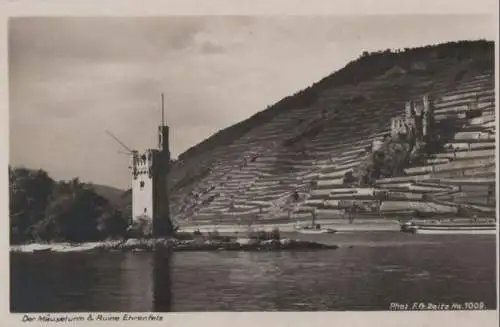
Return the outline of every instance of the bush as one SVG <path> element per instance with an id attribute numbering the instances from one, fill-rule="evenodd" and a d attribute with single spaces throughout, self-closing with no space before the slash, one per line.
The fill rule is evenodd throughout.
<path id="1" fill-rule="evenodd" d="M 278 228 L 273 228 L 273 229 L 270 234 L 271 239 L 274 240 L 278 240 L 279 242 L 280 238 L 280 232 Z"/>
<path id="2" fill-rule="evenodd" d="M 208 232 L 208 238 L 216 238 L 220 236 L 219 232 L 217 231 L 219 230 L 212 230 L 214 231 Z"/>
<path id="3" fill-rule="evenodd" d="M 248 238 L 261 241 L 274 240 L 280 241 L 280 232 L 278 228 L 274 228 L 271 232 L 267 232 L 263 230 L 251 231 L 249 232 L 248 237 Z"/>
<path id="4" fill-rule="evenodd" d="M 220 235 L 220 233 L 216 230 L 215 230 L 211 232 L 208 232 L 207 237 L 206 235 L 205 240 L 209 241 L 224 242 L 230 242 L 235 238 L 225 235 Z"/>
<path id="5" fill-rule="evenodd" d="M 178 232 L 176 233 L 175 234 L 175 238 L 181 241 L 193 240 L 195 235 L 193 232 L 193 234 L 186 232 Z"/>
<path id="6" fill-rule="evenodd" d="M 411 151 L 413 147 L 410 140 L 403 138 L 395 138 L 385 142 L 379 150 L 375 151 L 366 158 L 355 170 L 352 177 L 354 177 L 356 185 L 372 185 L 376 179 L 399 176 L 404 174 L 404 168 L 409 164 L 411 157 Z M 345 183 L 349 181 L 351 176 L 344 176 Z"/>
<path id="7" fill-rule="evenodd" d="M 129 237 L 138 238 L 143 238 L 152 237 L 153 235 L 153 225 L 151 220 L 144 217 L 139 217 L 139 218 L 135 220 L 129 228 L 128 231 L 128 235 Z"/>

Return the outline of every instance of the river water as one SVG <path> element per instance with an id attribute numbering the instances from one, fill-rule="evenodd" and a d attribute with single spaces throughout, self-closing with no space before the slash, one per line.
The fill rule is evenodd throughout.
<path id="1" fill-rule="evenodd" d="M 442 304 L 470 302 L 482 302 L 489 309 L 496 309 L 496 236 L 448 235 L 413 235 L 390 232 L 375 232 L 313 236 L 317 240 L 341 245 L 338 250 L 279 252 L 181 252 L 168 254 L 161 251 L 154 253 L 143 252 L 71 253 L 11 253 L 10 282 L 10 312 L 147 311 L 167 312 L 200 311 L 320 311 L 343 310 L 388 310 L 391 302 L 410 303 L 420 301 Z"/>

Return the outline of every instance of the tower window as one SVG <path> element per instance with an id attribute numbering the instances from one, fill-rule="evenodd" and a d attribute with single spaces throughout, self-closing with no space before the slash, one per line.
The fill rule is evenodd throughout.
<path id="1" fill-rule="evenodd" d="M 144 213 L 147 213 L 147 208 L 144 208 Z"/>
<path id="2" fill-rule="evenodd" d="M 140 181 L 140 187 L 141 189 L 144 188 L 145 184 L 144 181 Z"/>

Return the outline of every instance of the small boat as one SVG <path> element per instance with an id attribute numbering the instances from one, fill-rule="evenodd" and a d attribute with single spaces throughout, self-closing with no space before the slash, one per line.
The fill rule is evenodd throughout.
<path id="1" fill-rule="evenodd" d="M 447 222 L 443 223 L 439 221 L 435 223 L 410 221 L 402 224 L 401 227 L 401 231 L 406 233 L 419 234 L 486 234 L 495 235 L 497 230 L 496 227 L 496 223 L 492 222 L 484 222 L 472 221 L 468 222 L 464 221 L 458 222 Z"/>
<path id="2" fill-rule="evenodd" d="M 299 226 L 301 225 L 296 226 L 297 233 L 298 232 L 302 234 L 331 234 L 336 233 L 336 230 L 329 228 L 321 228 L 321 225 L 315 223 L 316 219 L 316 211 L 312 211 L 314 212 L 311 212 L 312 216 L 312 220 L 310 225 L 304 226 Z"/>
<path id="3" fill-rule="evenodd" d="M 416 224 L 410 221 L 411 222 L 406 222 L 401 224 L 401 229 L 400 227 L 401 232 L 407 233 L 411 233 L 413 234 L 416 232 L 417 228 Z"/>
<path id="4" fill-rule="evenodd" d="M 305 228 L 301 229 L 298 229 L 298 232 L 302 234 L 332 234 L 336 232 L 336 230 L 328 228 L 329 229 L 310 229 Z"/>
<path id="5" fill-rule="evenodd" d="M 317 225 L 309 226 L 297 226 L 296 228 L 297 232 L 301 233 L 302 234 L 331 234 L 336 233 L 336 230 L 329 228 L 322 228 L 318 223 Z"/>

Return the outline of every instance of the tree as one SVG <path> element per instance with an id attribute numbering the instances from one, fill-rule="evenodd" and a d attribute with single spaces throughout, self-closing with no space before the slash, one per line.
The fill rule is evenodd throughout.
<path id="1" fill-rule="evenodd" d="M 97 240 L 112 236 L 124 235 L 127 225 L 126 216 L 120 211 L 113 207 L 108 201 L 80 182 L 77 177 L 69 181 L 54 182 L 44 170 L 31 170 L 23 168 L 15 168 L 9 167 L 10 219 L 10 238 L 13 243 L 25 242 L 30 240 L 69 241 L 79 242 Z"/>
<path id="2" fill-rule="evenodd" d="M 99 232 L 97 228 L 99 218 L 107 213 L 109 204 L 107 200 L 101 197 L 91 190 L 85 188 L 76 178 L 69 183 L 62 183 L 62 191 L 52 200 L 45 213 L 45 218 L 49 222 L 38 227 L 57 225 L 58 234 L 54 235 L 52 230 L 44 230 L 43 228 L 36 231 L 40 235 L 48 236 L 60 240 L 79 242 L 95 240 L 99 239 Z"/>
<path id="3" fill-rule="evenodd" d="M 356 181 L 352 171 L 349 171 L 345 173 L 343 179 L 343 184 L 349 185 L 355 182 Z"/>
<path id="4" fill-rule="evenodd" d="M 381 148 L 371 153 L 355 170 L 353 174 L 353 178 L 358 185 L 373 185 L 376 179 L 398 176 L 404 174 L 404 169 L 409 163 L 411 158 L 412 144 L 412 138 L 400 137 L 395 137 L 397 138 L 387 140 L 382 146 Z"/>
<path id="5" fill-rule="evenodd" d="M 13 168 L 9 166 L 9 189 L 10 231 L 11 240 L 15 242 L 23 241 L 30 238 L 31 231 L 30 226 L 37 223 L 44 218 L 44 211 L 50 199 L 50 196 L 53 191 L 55 183 L 44 170 L 30 170 L 23 168 Z"/>
<path id="6" fill-rule="evenodd" d="M 103 238 L 110 237 L 119 237 L 125 235 L 127 228 L 129 225 L 128 219 L 126 217 L 122 212 L 113 208 L 106 211 L 98 218 L 97 225 L 97 229 L 99 233 Z"/>

